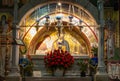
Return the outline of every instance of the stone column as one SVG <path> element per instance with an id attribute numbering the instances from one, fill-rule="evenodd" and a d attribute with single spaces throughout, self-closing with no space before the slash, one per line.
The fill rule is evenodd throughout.
<path id="1" fill-rule="evenodd" d="M 104 61 L 104 11 L 103 2 L 104 4 L 103 0 L 98 0 L 98 4 L 99 18 L 99 25 L 100 23 L 99 31 L 99 38 L 98 45 L 99 43 L 98 48 L 98 61 L 97 72 L 94 78 L 95 78 L 95 81 L 109 81 L 109 79 L 108 75 L 106 71 L 106 67 Z"/>
<path id="2" fill-rule="evenodd" d="M 13 44 L 12 47 L 12 58 L 11 56 L 12 60 L 11 67 L 11 71 L 7 77 L 6 76 L 6 81 L 21 81 L 21 77 L 20 76 L 18 62 L 19 64 L 19 46 L 15 44 Z M 18 0 L 14 0 L 14 15 L 13 28 L 12 33 L 13 39 L 19 38 L 17 27 L 18 21 Z"/>

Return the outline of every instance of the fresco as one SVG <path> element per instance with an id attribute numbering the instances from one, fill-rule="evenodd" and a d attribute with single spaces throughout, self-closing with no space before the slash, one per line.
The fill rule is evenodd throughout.
<path id="1" fill-rule="evenodd" d="M 87 47 L 85 45 L 81 45 L 81 43 L 76 39 L 70 35 L 71 34 L 66 33 L 64 39 L 63 41 L 62 39 L 62 50 L 67 51 L 69 51 L 71 54 L 76 55 L 87 55 Z M 51 51 L 55 49 L 58 49 L 58 44 L 60 40 L 57 38 L 57 34 L 55 33 L 51 35 L 46 37 L 42 43 L 40 44 L 36 50 L 36 54 L 46 54 L 46 53 Z"/>

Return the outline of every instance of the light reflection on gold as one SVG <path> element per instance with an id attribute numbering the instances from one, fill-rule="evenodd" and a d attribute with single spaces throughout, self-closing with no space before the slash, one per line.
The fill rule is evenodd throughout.
<path id="1" fill-rule="evenodd" d="M 33 38 L 36 33 L 36 28 L 32 28 L 30 31 L 30 34 L 32 38 Z"/>
<path id="2" fill-rule="evenodd" d="M 81 41 L 79 41 L 70 35 L 71 34 L 66 33 L 64 38 L 68 43 L 70 48 L 69 49 L 72 54 L 74 54 L 87 53 L 87 47 L 86 46 L 82 46 L 80 42 Z M 59 46 L 55 45 L 57 46 L 52 46 L 53 44 L 53 40 L 55 42 L 58 38 L 57 37 L 57 33 L 54 33 L 50 35 L 51 39 L 52 42 L 48 42 L 50 43 L 44 41 L 45 44 L 50 46 L 47 46 L 49 49 L 46 50 L 49 51 L 53 49 L 59 49 L 57 47 Z M 29 45 L 34 36 L 37 34 L 35 27 L 32 27 L 31 29 L 25 37 L 25 43 L 26 41 L 28 46 Z M 93 34 L 92 33 L 89 29 L 88 27 L 83 27 L 82 30 L 83 33 L 87 36 L 89 41 L 91 42 L 89 43 L 92 43 L 96 41 Z M 61 13 L 57 14 L 54 14 L 50 15 L 50 20 L 53 22 L 55 22 L 54 16 L 55 18 L 57 15 L 62 16 L 62 17 L 64 21 L 65 22 L 69 22 L 69 18 L 67 17 L 70 15 L 66 14 Z M 30 20 L 26 22 L 26 25 L 28 25 L 32 26 L 35 22 L 35 20 L 29 19 Z M 86 20 L 84 18 L 84 22 L 85 20 L 87 24 L 91 23 L 89 24 L 93 23 Z M 79 19 L 75 17 L 74 19 L 76 22 L 80 20 Z M 43 18 L 40 23 L 43 23 L 45 20 L 45 18 Z M 66 47 L 64 46 L 61 48 L 64 50 L 66 50 Z M 41 30 L 41 26 L 38 30 L 39 32 Z M 27 31 L 30 27 L 27 27 L 26 30 Z M 74 23 L 75 26 L 77 23 Z M 79 31 L 79 28 L 78 29 Z M 88 36 L 89 35 L 91 36 Z M 76 41 L 73 41 L 74 40 Z"/>
<path id="3" fill-rule="evenodd" d="M 53 22 L 55 22 L 55 17 L 57 16 L 61 16 L 62 18 L 62 20 L 66 21 L 64 22 L 69 22 L 69 17 L 68 19 L 69 14 L 57 13 L 59 14 L 54 14 L 50 15 L 50 20 Z M 35 28 L 31 28 L 31 29 L 26 36 L 26 38 L 29 38 L 29 42 L 28 40 L 29 43 L 33 37 L 34 37 L 36 33 Z M 92 35 L 92 39 L 94 39 L 94 40 L 89 40 L 90 42 L 94 42 L 95 40 L 95 39 L 93 35 L 91 31 L 89 31 L 89 28 L 85 27 L 83 27 L 82 30 L 86 29 L 85 30 L 90 34 L 87 34 L 84 30 L 83 33 L 88 37 L 87 35 L 91 34 Z M 26 20 L 26 22 L 27 20 L 26 25 L 28 25 L 32 26 L 36 21 L 35 20 L 30 18 L 29 16 Z M 87 24 L 91 24 L 92 23 L 93 25 L 93 22 L 90 22 L 84 19 L 84 22 L 85 20 Z M 79 19 L 75 17 L 74 16 L 74 20 L 77 22 L 79 21 Z M 42 23 L 45 21 L 45 18 L 44 18 L 39 22 Z M 26 32 L 29 28 L 28 26 L 26 29 Z M 73 23 L 75 26 L 77 23 Z M 40 28 L 39 27 L 39 29 L 40 29 Z M 90 38 L 89 37 L 89 39 L 90 39 Z"/>
<path id="4" fill-rule="evenodd" d="M 48 37 L 45 39 L 36 51 L 36 54 L 45 54 L 45 53 L 55 49 L 58 49 L 58 40 L 57 33 L 54 33 L 50 35 L 49 38 L 50 38 L 48 41 Z M 64 39 L 64 40 L 68 42 L 69 48 L 71 54 L 75 54 L 80 55 L 80 53 L 85 53 L 86 55 L 87 51 L 87 48 L 86 47 L 81 45 L 79 41 L 73 37 L 68 33 L 66 33 Z M 67 45 L 67 44 L 63 44 L 62 48 L 64 51 L 68 49 L 66 47 Z"/>

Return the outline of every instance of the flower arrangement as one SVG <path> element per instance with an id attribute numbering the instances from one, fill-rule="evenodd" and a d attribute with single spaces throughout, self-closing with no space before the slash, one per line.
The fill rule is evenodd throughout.
<path id="1" fill-rule="evenodd" d="M 91 51 L 95 57 L 96 56 L 98 55 L 98 47 L 94 46 L 93 46 L 91 50 Z"/>
<path id="2" fill-rule="evenodd" d="M 46 67 L 47 67 L 47 69 L 53 72 L 54 71 L 57 69 L 64 70 L 66 70 L 71 67 L 74 62 L 74 59 L 72 55 L 71 57 L 71 54 L 69 52 L 61 50 L 54 50 L 52 53 L 52 51 L 48 53 L 47 54 L 44 58 L 44 62 Z"/>
<path id="3" fill-rule="evenodd" d="M 85 77 L 86 76 L 86 72 L 88 67 L 88 61 L 85 59 L 79 59 L 78 63 L 76 64 L 81 67 L 80 68 L 81 73 L 80 73 L 82 77 Z"/>
<path id="4" fill-rule="evenodd" d="M 82 71 L 86 71 L 87 69 L 88 64 L 87 60 L 83 59 L 79 59 L 78 64 L 80 67 L 81 72 Z"/>
<path id="5" fill-rule="evenodd" d="M 21 57 L 19 61 L 20 73 L 22 76 L 32 76 L 33 74 L 33 63 L 31 59 L 30 55 L 23 55 L 22 59 Z"/>

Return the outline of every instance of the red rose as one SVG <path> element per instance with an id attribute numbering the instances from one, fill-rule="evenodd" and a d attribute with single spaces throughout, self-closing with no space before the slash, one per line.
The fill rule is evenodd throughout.
<path id="1" fill-rule="evenodd" d="M 70 67 L 74 62 L 74 60 L 73 56 L 71 56 L 69 52 L 65 51 L 65 52 L 61 50 L 54 50 L 52 53 L 52 51 L 46 54 L 48 55 L 45 55 L 44 60 L 45 66 L 49 68 L 66 68 L 66 69 Z"/>

